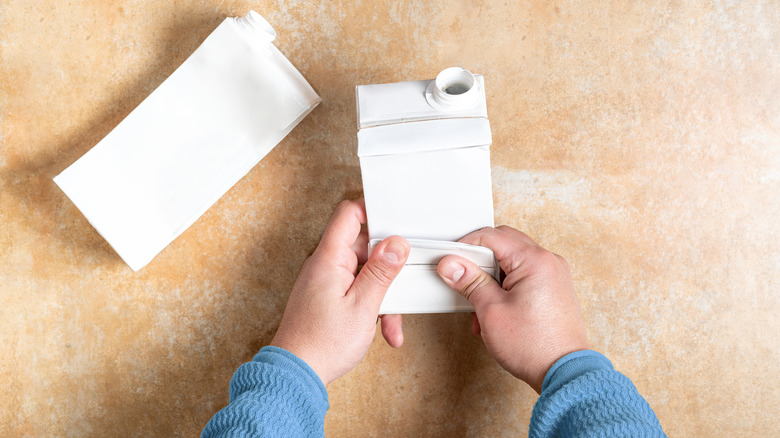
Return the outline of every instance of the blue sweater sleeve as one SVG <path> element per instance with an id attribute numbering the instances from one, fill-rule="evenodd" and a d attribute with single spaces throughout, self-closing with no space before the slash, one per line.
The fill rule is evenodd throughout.
<path id="1" fill-rule="evenodd" d="M 327 392 L 322 382 L 315 372 L 305 362 L 286 350 L 276 347 L 269 346 L 261 349 L 251 362 L 241 365 L 232 378 L 230 384 L 230 403 L 213 417 L 203 430 L 202 437 L 242 437 L 269 436 L 302 437 L 324 437 L 324 419 L 329 406 Z"/>
<path id="2" fill-rule="evenodd" d="M 541 394 L 533 410 L 530 427 L 529 437 L 666 437 L 656 415 L 628 378 L 614 369 L 610 361 L 604 356 L 594 351 L 585 350 L 569 354 L 556 362 L 548 372 L 544 380 Z"/>

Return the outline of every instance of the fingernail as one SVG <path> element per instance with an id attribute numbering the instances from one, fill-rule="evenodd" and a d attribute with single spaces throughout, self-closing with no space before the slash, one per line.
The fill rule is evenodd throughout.
<path id="1" fill-rule="evenodd" d="M 404 257 L 406 252 L 406 248 L 401 244 L 394 241 L 390 241 L 385 247 L 383 251 L 383 256 L 389 263 L 394 265 L 398 264 Z"/>
<path id="2" fill-rule="evenodd" d="M 461 278 L 465 272 L 465 268 L 460 264 L 456 262 L 449 262 L 442 267 L 442 274 L 453 283 L 457 282 Z"/>

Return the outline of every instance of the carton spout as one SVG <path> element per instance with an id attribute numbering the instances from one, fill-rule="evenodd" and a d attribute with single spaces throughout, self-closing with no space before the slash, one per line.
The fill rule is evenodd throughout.
<path id="1" fill-rule="evenodd" d="M 277 35 L 270 23 L 258 13 L 251 9 L 244 17 L 236 17 L 235 20 L 240 26 L 254 33 L 261 38 L 269 43 L 274 41 Z"/>
<path id="2" fill-rule="evenodd" d="M 472 73 L 465 69 L 458 67 L 451 67 L 444 70 L 438 74 L 435 80 L 430 83 L 426 91 L 426 98 L 429 104 L 433 107 L 440 110 L 461 110 L 470 108 L 475 106 L 479 101 L 481 94 L 478 89 L 478 83 Z"/>

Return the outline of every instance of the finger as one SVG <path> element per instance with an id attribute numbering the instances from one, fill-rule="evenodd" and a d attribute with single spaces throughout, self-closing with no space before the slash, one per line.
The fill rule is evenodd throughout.
<path id="1" fill-rule="evenodd" d="M 459 242 L 486 247 L 492 250 L 502 270 L 508 274 L 520 267 L 525 259 L 528 252 L 541 248 L 527 236 L 521 232 L 508 227 L 503 227 L 499 229 L 487 227 L 471 233 L 463 237 Z"/>
<path id="2" fill-rule="evenodd" d="M 400 347 L 403 343 L 404 340 L 402 327 L 402 315 L 398 314 L 381 315 L 381 329 L 383 337 L 391 347 L 396 348 Z"/>
<path id="3" fill-rule="evenodd" d="M 401 236 L 390 236 L 381 242 L 372 253 L 358 274 L 347 294 L 353 296 L 355 301 L 361 306 L 368 306 L 363 310 L 378 315 L 380 305 L 388 288 L 403 267 L 409 254 L 410 248 L 408 241 Z"/>
<path id="4" fill-rule="evenodd" d="M 366 229 L 362 229 L 352 246 L 352 249 L 356 255 L 358 260 L 358 264 L 362 265 L 367 261 L 368 253 L 368 246 L 369 238 L 368 233 Z"/>
<path id="5" fill-rule="evenodd" d="M 481 327 L 478 320 L 477 316 L 475 312 L 471 312 L 472 318 L 472 323 L 471 327 L 472 333 L 476 336 L 481 337 Z"/>
<path id="6" fill-rule="evenodd" d="M 525 233 L 512 227 L 505 225 L 502 225 L 495 227 L 496 230 L 505 234 L 524 241 L 532 246 L 538 246 L 538 244 L 529 236 Z"/>
<path id="7" fill-rule="evenodd" d="M 364 201 L 361 199 L 354 201 L 342 201 L 335 210 L 324 232 L 318 248 L 326 250 L 340 250 L 344 248 L 351 248 L 358 238 L 361 231 L 361 225 L 366 223 L 366 215 Z"/>
<path id="8" fill-rule="evenodd" d="M 439 263 L 438 268 L 438 272 L 440 276 L 448 285 L 466 298 L 474 307 L 477 312 L 490 302 L 499 299 L 501 295 L 505 292 L 492 276 L 467 259 L 458 256 L 450 255 L 443 258 Z"/>

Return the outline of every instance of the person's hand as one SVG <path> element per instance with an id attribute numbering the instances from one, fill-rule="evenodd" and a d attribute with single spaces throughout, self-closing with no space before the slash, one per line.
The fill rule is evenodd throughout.
<path id="1" fill-rule="evenodd" d="M 454 255 L 443 258 L 438 265 L 438 272 L 445 282 L 468 299 L 476 310 L 471 323 L 474 334 L 482 337 L 488 351 L 506 371 L 527 383 L 540 394 L 545 374 L 557 360 L 569 353 L 587 349 L 589 345 L 567 262 L 563 258 L 544 249 L 522 232 L 507 226 L 485 228 L 465 236 L 460 242 L 487 247 L 493 250 L 506 277 L 501 286 L 488 274 L 470 261 Z"/>
<path id="2" fill-rule="evenodd" d="M 279 327 L 270 345 L 286 349 L 308 363 L 326 385 L 355 367 L 366 353 L 374 337 L 380 305 L 389 286 L 403 266 L 410 251 L 409 244 L 403 237 L 391 236 L 380 243 L 367 260 L 367 232 L 361 230 L 361 225 L 366 223 L 365 204 L 361 201 L 342 201 L 334 213 L 315 252 L 306 261 L 293 287 Z M 394 347 L 400 346 L 402 338 L 399 318 L 385 315 L 382 319 L 382 332 L 389 344 Z M 364 265 L 358 274 L 357 270 L 360 264 Z"/>

